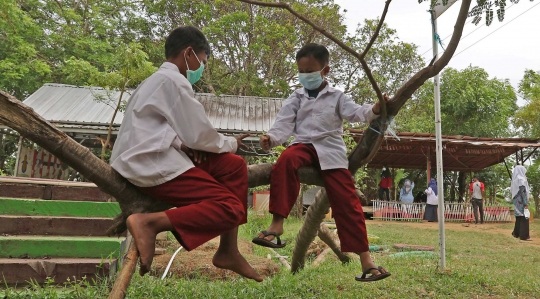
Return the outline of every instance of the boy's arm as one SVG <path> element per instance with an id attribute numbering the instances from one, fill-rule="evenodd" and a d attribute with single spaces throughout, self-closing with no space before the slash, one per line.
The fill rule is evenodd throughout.
<path id="1" fill-rule="evenodd" d="M 274 147 L 283 143 L 292 135 L 296 122 L 297 111 L 298 111 L 300 104 L 300 100 L 295 92 L 285 101 L 277 116 L 275 121 L 271 128 L 266 135 L 269 136 L 270 147 Z"/>
<path id="2" fill-rule="evenodd" d="M 369 104 L 360 105 L 354 102 L 349 96 L 343 95 L 341 104 L 339 108 L 340 110 L 340 114 L 342 118 L 347 120 L 350 122 L 361 122 L 369 124 L 372 120 L 378 117 L 373 111 L 373 105 Z"/>
<path id="3" fill-rule="evenodd" d="M 168 79 L 163 82 L 163 86 L 154 93 L 153 97 L 160 97 L 167 100 L 168 112 L 164 106 L 163 114 L 183 144 L 191 149 L 215 153 L 236 152 L 238 145 L 237 139 L 233 137 L 228 137 L 221 134 L 213 127 L 208 118 L 202 105 L 194 98 L 190 89 L 181 82 L 177 84 Z"/>

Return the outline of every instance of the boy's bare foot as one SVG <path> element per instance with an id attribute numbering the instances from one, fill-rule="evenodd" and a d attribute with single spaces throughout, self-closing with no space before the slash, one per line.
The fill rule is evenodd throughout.
<path id="1" fill-rule="evenodd" d="M 143 276 L 151 270 L 151 266 L 153 259 L 155 251 L 156 234 L 154 230 L 150 226 L 148 220 L 149 214 L 133 214 L 128 217 L 126 222 L 129 231 L 133 237 L 135 241 L 136 246 L 140 256 L 140 275 Z"/>
<path id="2" fill-rule="evenodd" d="M 247 278 L 252 279 L 258 282 L 263 282 L 263 277 L 258 274 L 251 266 L 243 256 L 238 251 L 234 252 L 229 252 L 218 250 L 213 258 L 213 263 L 216 267 L 233 271 Z"/>

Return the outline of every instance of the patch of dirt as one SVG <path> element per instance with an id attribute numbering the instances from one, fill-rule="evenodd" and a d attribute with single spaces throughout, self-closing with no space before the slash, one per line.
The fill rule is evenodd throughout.
<path id="1" fill-rule="evenodd" d="M 499 234 L 507 236 L 513 239 L 511 235 L 513 227 L 513 223 L 494 223 L 476 224 L 472 223 L 467 226 L 462 223 L 446 222 L 445 225 L 445 230 L 455 231 L 459 232 L 466 231 L 473 231 L 486 233 Z M 438 222 L 393 222 L 373 220 L 366 223 L 373 225 L 383 225 L 391 223 L 394 224 L 398 224 L 410 227 L 428 229 L 438 230 Z M 519 241 L 520 244 L 536 246 L 540 246 L 540 235 L 534 230 L 538 227 L 537 223 L 531 223 L 530 228 L 530 234 L 532 241 Z"/>
<path id="2" fill-rule="evenodd" d="M 219 238 L 216 238 L 189 252 L 183 250 L 176 256 L 169 273 L 175 276 L 190 279 L 202 277 L 212 280 L 226 280 L 241 277 L 232 271 L 216 268 L 212 263 L 212 259 L 219 245 Z M 270 277 L 280 271 L 278 264 L 272 260 L 260 257 L 253 254 L 253 244 L 244 240 L 239 240 L 238 244 L 239 250 L 246 259 L 259 274 L 264 277 Z M 155 256 L 152 268 L 152 275 L 161 277 L 163 274 L 172 255 L 171 253 Z M 169 242 L 169 248 L 178 248 L 179 245 L 175 242 Z"/>
<path id="3" fill-rule="evenodd" d="M 309 245 L 309 247 L 306 254 L 306 258 L 309 259 L 314 259 L 322 253 L 325 249 L 329 248 L 329 246 L 321 240 L 317 238 Z"/>

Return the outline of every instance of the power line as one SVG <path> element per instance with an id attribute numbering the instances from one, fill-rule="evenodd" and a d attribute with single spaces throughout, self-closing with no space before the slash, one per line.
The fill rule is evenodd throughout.
<path id="1" fill-rule="evenodd" d="M 484 26 L 486 25 L 485 21 L 481 26 L 478 27 L 474 30 L 461 38 L 460 41 L 461 41 Z M 470 19 L 466 24 L 465 22 L 465 26 L 471 23 L 474 19 L 475 18 L 470 18 Z M 423 56 L 434 48 L 431 48 L 422 54 L 420 55 Z M 513 3 L 513 4 L 509 6 L 506 10 L 507 11 L 517 3 Z M 451 34 L 448 35 L 448 36 L 441 40 L 443 41 L 447 39 L 453 35 Z"/>
<path id="2" fill-rule="evenodd" d="M 482 38 L 463 50 L 458 53 L 452 57 L 455 57 L 459 55 L 470 48 L 478 43 L 491 35 L 504 27 L 521 16 L 540 4 L 540 2 L 539 2 L 533 6 L 517 16 L 511 20 L 495 30 Z"/>

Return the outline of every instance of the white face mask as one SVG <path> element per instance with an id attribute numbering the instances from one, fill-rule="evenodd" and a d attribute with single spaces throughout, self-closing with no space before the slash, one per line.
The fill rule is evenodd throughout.
<path id="1" fill-rule="evenodd" d="M 321 73 L 324 69 L 326 66 L 324 68 L 319 71 L 308 73 L 299 73 L 298 75 L 298 79 L 302 86 L 309 90 L 315 90 L 319 88 L 323 82 L 323 77 Z"/>

